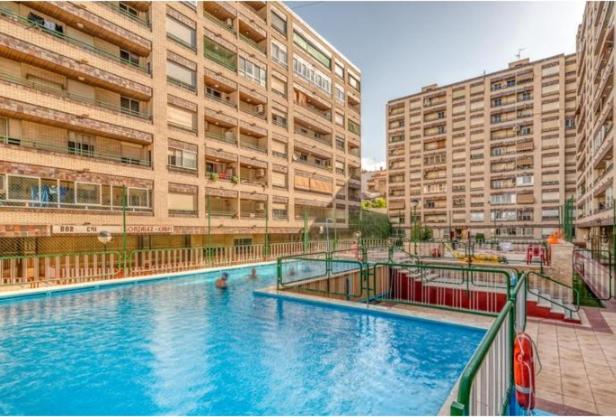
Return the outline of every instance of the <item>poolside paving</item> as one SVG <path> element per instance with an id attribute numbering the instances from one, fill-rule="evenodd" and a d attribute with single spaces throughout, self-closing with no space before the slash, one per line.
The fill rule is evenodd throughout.
<path id="1" fill-rule="evenodd" d="M 536 343 L 542 367 L 536 381 L 537 393 L 537 407 L 547 411 L 562 415 L 616 415 L 616 306 L 611 305 L 606 309 L 584 308 L 586 318 L 581 325 L 571 325 L 545 320 L 528 320 L 527 331 Z"/>

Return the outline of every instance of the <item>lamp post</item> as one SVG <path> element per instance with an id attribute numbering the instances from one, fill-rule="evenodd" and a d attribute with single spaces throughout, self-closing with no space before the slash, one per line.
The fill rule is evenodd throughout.
<path id="1" fill-rule="evenodd" d="M 414 255 L 417 255 L 417 226 L 416 209 L 420 201 L 416 199 L 412 199 L 411 202 L 413 209 L 412 213 L 413 221 L 412 237 L 414 246 Z"/>
<path id="2" fill-rule="evenodd" d="M 98 233 L 97 238 L 104 246 L 104 251 L 106 255 L 107 245 L 112 239 L 112 234 L 108 231 L 103 230 Z"/>

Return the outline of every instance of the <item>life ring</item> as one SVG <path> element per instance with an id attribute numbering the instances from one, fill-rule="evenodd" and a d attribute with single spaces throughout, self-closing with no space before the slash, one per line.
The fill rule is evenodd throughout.
<path id="1" fill-rule="evenodd" d="M 514 377 L 516 400 L 521 407 L 526 410 L 532 410 L 535 406 L 535 379 L 534 358 L 533 345 L 530 336 L 525 333 L 521 333 L 516 336 L 514 343 L 514 350 L 513 354 L 514 366 Z"/>

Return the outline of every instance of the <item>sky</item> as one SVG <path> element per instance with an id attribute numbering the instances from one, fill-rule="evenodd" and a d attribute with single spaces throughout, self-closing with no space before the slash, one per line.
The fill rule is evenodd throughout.
<path id="1" fill-rule="evenodd" d="M 434 83 L 443 85 L 506 68 L 509 62 L 514 61 L 521 47 L 521 57 L 535 60 L 563 53 L 574 53 L 577 27 L 581 21 L 584 7 L 583 1 L 559 2 L 407 2 L 305 1 L 286 3 L 299 15 L 362 71 L 362 169 L 374 169 L 385 162 L 385 107 L 388 100 L 420 91 L 421 87 Z"/>

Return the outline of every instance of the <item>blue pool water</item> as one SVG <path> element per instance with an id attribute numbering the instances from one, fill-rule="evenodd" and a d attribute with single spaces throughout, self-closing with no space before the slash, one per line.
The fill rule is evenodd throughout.
<path id="1" fill-rule="evenodd" d="M 224 415 L 269 414 L 338 414 L 351 415 L 436 414 L 440 408 L 482 336 L 482 330 L 256 295 L 252 291 L 275 282 L 275 265 L 259 266 L 259 280 L 248 280 L 249 268 L 231 270 L 228 291 L 215 289 L 214 280 L 220 273 L 207 273 L 165 280 L 0 302 L 0 414 L 67 415 L 220 414 Z"/>

